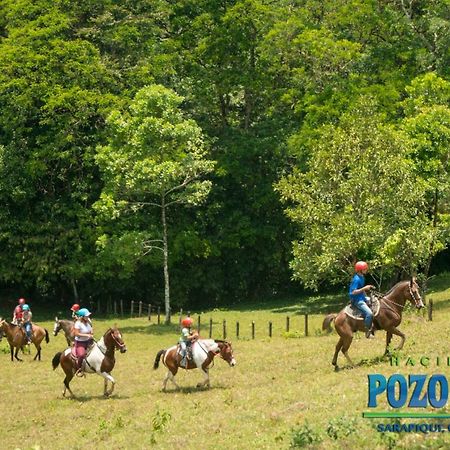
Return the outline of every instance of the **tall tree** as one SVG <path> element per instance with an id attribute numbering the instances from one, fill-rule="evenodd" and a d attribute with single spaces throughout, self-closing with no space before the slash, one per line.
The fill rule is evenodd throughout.
<path id="1" fill-rule="evenodd" d="M 381 277 L 386 272 L 400 269 L 410 273 L 427 257 L 430 225 L 424 205 L 424 187 L 413 171 L 411 163 L 408 159 L 410 144 L 406 136 L 384 123 L 369 99 L 363 98 L 359 109 L 354 109 L 343 115 L 339 125 L 327 126 L 322 129 L 321 137 L 315 143 L 306 171 L 294 169 L 292 174 L 283 178 L 277 186 L 283 200 L 288 203 L 287 214 L 299 228 L 299 238 L 293 244 L 294 257 L 291 265 L 294 277 L 310 287 L 317 288 L 322 281 L 339 282 L 345 281 L 356 259 L 368 259 Z"/>
<path id="2" fill-rule="evenodd" d="M 131 214 L 130 221 L 132 232 L 141 231 L 142 255 L 159 249 L 163 256 L 165 315 L 166 324 L 170 321 L 170 311 L 171 307 L 169 269 L 169 209 L 184 206 L 195 206 L 201 204 L 211 188 L 211 181 L 203 178 L 213 170 L 214 162 L 208 159 L 202 131 L 194 121 L 184 117 L 180 109 L 180 105 L 183 99 L 172 91 L 159 85 L 154 85 L 142 89 L 137 93 L 127 113 L 116 111 L 112 113 L 108 121 L 110 132 L 108 139 L 108 145 L 99 147 L 97 161 L 102 171 L 105 186 L 100 199 L 95 206 L 102 215 L 117 217 L 123 214 Z M 153 235 L 150 230 L 140 228 L 142 221 L 155 224 L 156 209 L 159 213 L 159 232 Z"/>

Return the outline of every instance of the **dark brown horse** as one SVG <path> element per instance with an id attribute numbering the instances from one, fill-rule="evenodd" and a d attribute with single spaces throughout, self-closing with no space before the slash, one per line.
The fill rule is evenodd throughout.
<path id="1" fill-rule="evenodd" d="M 11 361 L 14 361 L 14 358 L 19 361 L 23 361 L 18 357 L 18 353 L 27 343 L 27 337 L 25 331 L 19 326 L 0 319 L 0 341 L 4 333 L 10 346 L 11 356 Z M 49 341 L 49 335 L 47 330 L 33 323 L 32 326 L 32 342 L 35 346 L 37 350 L 34 360 L 41 360 L 41 341 L 45 338 L 47 344 Z"/>
<path id="2" fill-rule="evenodd" d="M 397 329 L 402 319 L 402 314 L 406 301 L 408 300 L 419 309 L 424 307 L 416 279 L 412 278 L 411 280 L 402 281 L 396 284 L 393 288 L 380 298 L 380 310 L 378 316 L 374 318 L 374 324 L 376 328 L 386 330 L 386 347 L 385 354 L 388 354 L 390 343 L 393 335 L 400 336 L 401 342 L 397 350 L 402 349 L 405 341 L 405 334 Z M 350 365 L 354 365 L 348 354 L 348 351 L 353 339 L 353 333 L 356 331 L 364 331 L 364 321 L 360 319 L 355 319 L 349 316 L 343 310 L 336 314 L 330 314 L 325 317 L 323 324 L 323 329 L 328 328 L 332 321 L 335 320 L 335 328 L 340 337 L 336 347 L 332 363 L 337 368 L 337 364 L 338 354 L 341 350 Z"/>
<path id="3" fill-rule="evenodd" d="M 127 349 L 119 330 L 115 327 L 107 330 L 103 336 L 98 342 L 94 343 L 83 364 L 83 369 L 85 373 L 96 373 L 104 378 L 104 396 L 110 396 L 113 392 L 115 384 L 115 380 L 110 374 L 115 365 L 115 350 L 118 349 L 123 354 Z M 67 389 L 73 398 L 75 397 L 69 386 L 70 382 L 74 376 L 77 369 L 76 359 L 72 354 L 72 349 L 68 347 L 65 351 L 56 353 L 52 361 L 54 371 L 60 363 L 66 376 L 63 382 L 64 386 L 63 396 L 65 396 Z M 108 392 L 107 387 L 108 381 L 111 381 L 111 388 Z"/>
<path id="4" fill-rule="evenodd" d="M 192 344 L 192 358 L 187 360 L 187 368 L 180 365 L 182 358 L 178 350 L 178 345 L 173 346 L 166 350 L 161 350 L 157 353 L 154 364 L 155 371 L 159 366 L 159 361 L 163 356 L 163 364 L 168 368 L 168 372 L 163 382 L 163 391 L 166 390 L 167 381 L 170 379 L 178 390 L 179 387 L 174 378 L 177 373 L 179 368 L 183 368 L 188 370 L 198 368 L 200 369 L 205 377 L 204 382 L 196 384 L 198 388 L 204 386 L 210 387 L 209 372 L 209 366 L 214 362 L 214 357 L 218 355 L 232 366 L 236 366 L 236 361 L 233 355 L 231 343 L 223 340 L 201 339 Z"/>

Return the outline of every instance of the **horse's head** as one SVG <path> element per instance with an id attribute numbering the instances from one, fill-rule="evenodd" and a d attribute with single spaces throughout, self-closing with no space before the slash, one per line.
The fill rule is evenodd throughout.
<path id="1" fill-rule="evenodd" d="M 419 286 L 415 277 L 412 277 L 408 284 L 409 288 L 409 295 L 411 303 L 412 303 L 419 309 L 423 308 L 425 306 L 422 300 L 422 298 L 420 294 L 420 290 Z"/>
<path id="2" fill-rule="evenodd" d="M 220 352 L 220 357 L 226 361 L 232 367 L 236 365 L 236 361 L 234 357 L 232 347 L 230 342 L 226 341 L 219 340 L 215 340 L 219 348 Z"/>
<path id="3" fill-rule="evenodd" d="M 58 319 L 58 317 L 55 317 L 55 320 L 53 332 L 54 336 L 58 336 L 57 335 L 61 329 L 61 323 Z"/>
<path id="4" fill-rule="evenodd" d="M 124 353 L 128 350 L 123 340 L 122 335 L 118 328 L 116 327 L 112 327 L 114 328 L 111 328 L 105 333 L 104 338 L 105 344 L 107 348 L 112 347 L 118 350 L 122 353 Z"/>

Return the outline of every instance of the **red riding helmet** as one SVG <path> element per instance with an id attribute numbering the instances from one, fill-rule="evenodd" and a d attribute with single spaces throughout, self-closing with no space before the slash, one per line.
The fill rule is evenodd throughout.
<path id="1" fill-rule="evenodd" d="M 354 267 L 356 272 L 361 272 L 368 269 L 368 264 L 364 261 L 358 261 L 355 265 Z"/>
<path id="2" fill-rule="evenodd" d="M 182 323 L 183 327 L 191 327 L 193 324 L 193 319 L 189 317 L 186 317 L 186 318 L 182 320 L 181 325 Z"/>
<path id="3" fill-rule="evenodd" d="M 73 306 L 72 304 L 71 311 L 75 312 L 79 310 L 80 310 L 80 305 L 76 304 L 74 304 Z"/>
<path id="4" fill-rule="evenodd" d="M 24 298 L 19 298 L 18 302 L 20 305 L 24 305 L 26 302 Z"/>

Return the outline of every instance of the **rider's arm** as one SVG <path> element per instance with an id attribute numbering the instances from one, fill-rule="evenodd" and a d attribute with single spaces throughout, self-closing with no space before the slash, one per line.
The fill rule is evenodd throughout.
<path id="1" fill-rule="evenodd" d="M 368 291 L 375 288 L 374 287 L 373 285 L 367 285 L 363 287 L 362 288 L 353 290 L 351 294 L 354 295 L 360 294 L 360 293 Z"/>

